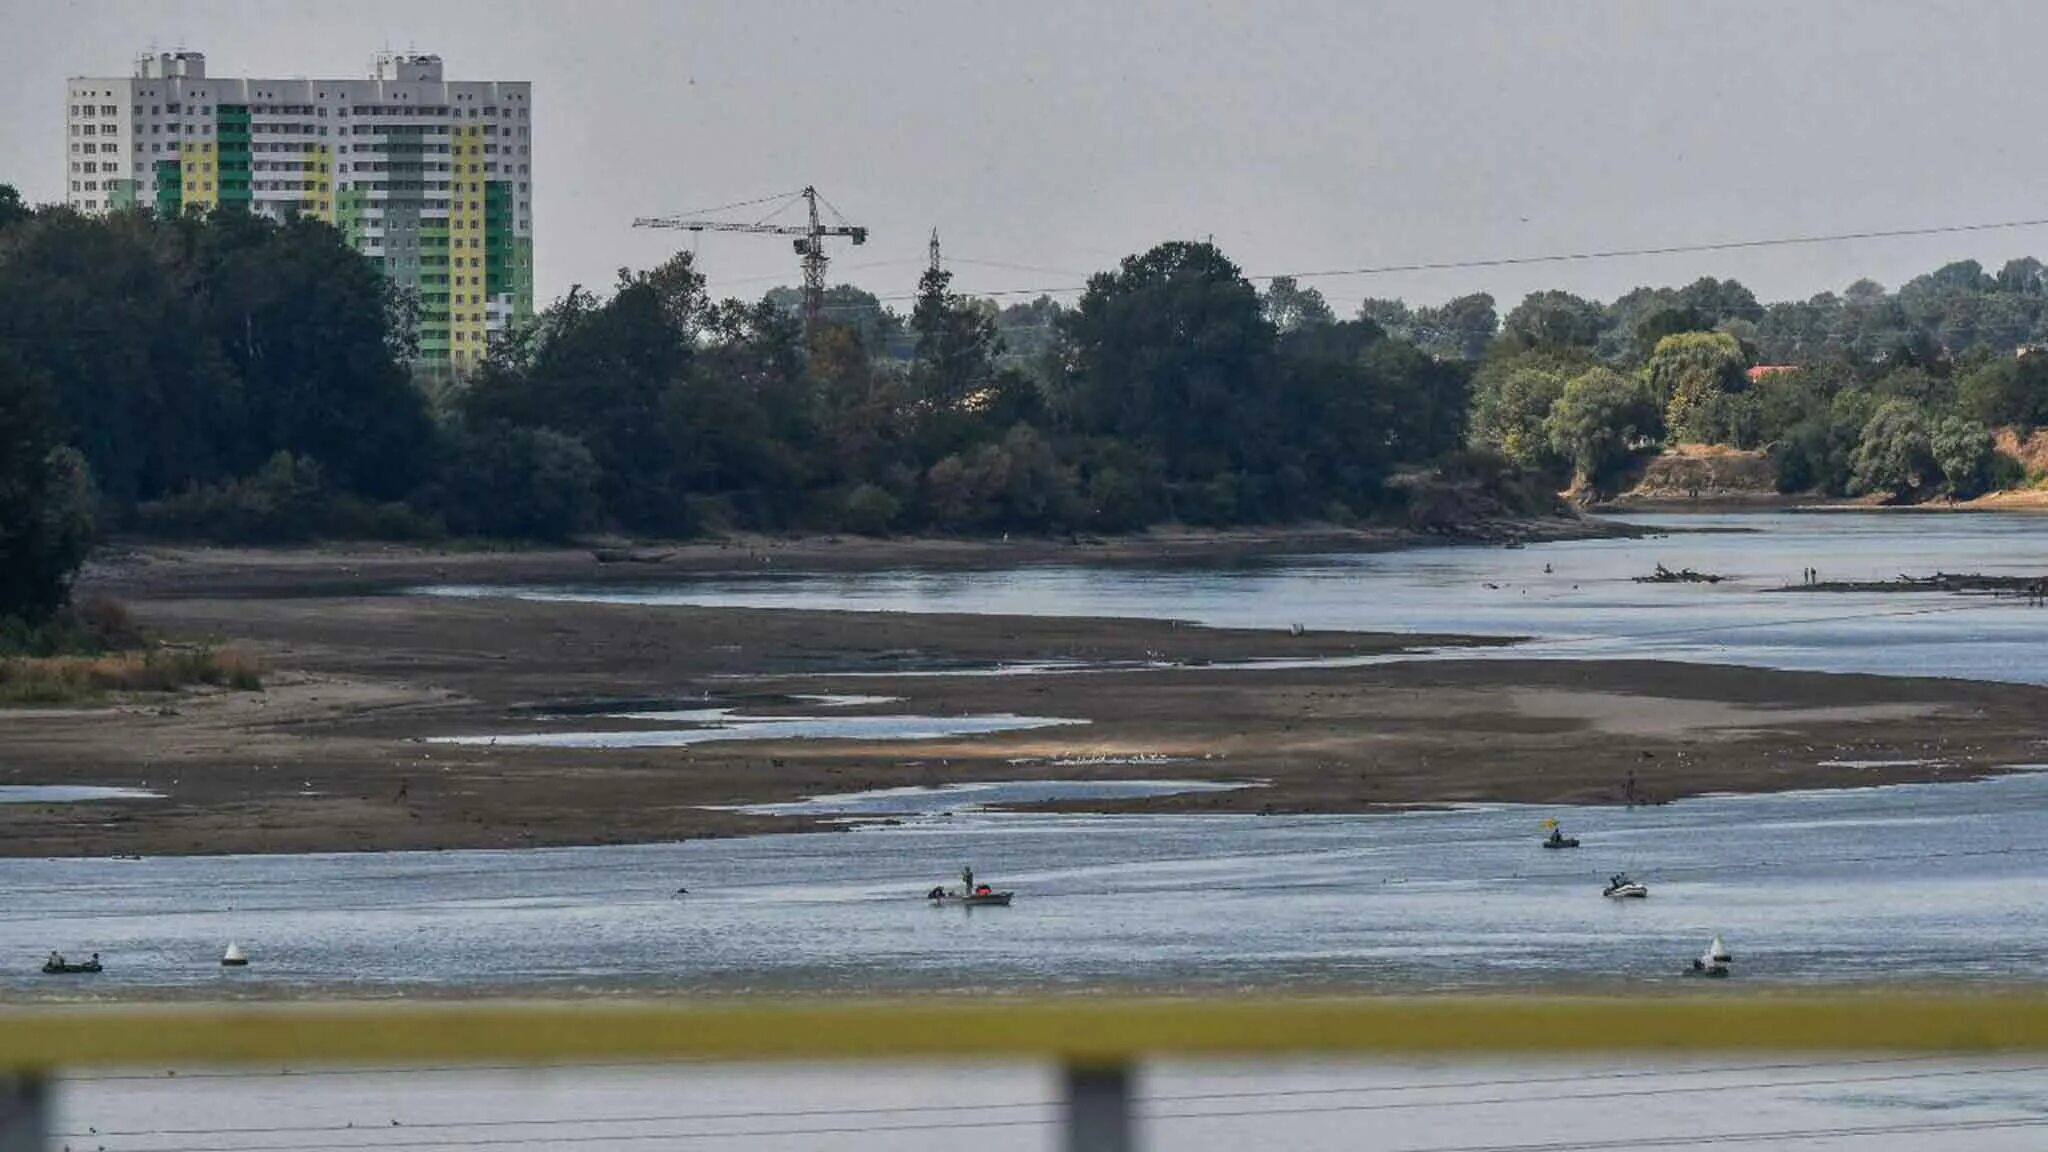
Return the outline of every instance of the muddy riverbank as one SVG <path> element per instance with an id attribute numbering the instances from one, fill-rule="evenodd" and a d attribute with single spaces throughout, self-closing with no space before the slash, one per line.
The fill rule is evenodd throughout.
<path id="1" fill-rule="evenodd" d="M 189 553 L 101 570 L 89 588 L 121 594 L 145 625 L 169 637 L 243 645 L 270 668 L 265 691 L 126 700 L 104 708 L 0 712 L 7 755 L 0 783 L 148 788 L 163 800 L 0 805 L 0 855 L 93 855 L 527 846 L 671 840 L 822 827 L 809 817 L 750 815 L 711 807 L 889 787 L 1035 778 L 1239 780 L 1259 787 L 1090 804 L 1100 810 L 1330 812 L 1461 801 L 1621 802 L 1632 775 L 1641 798 L 1959 778 L 2037 759 L 2048 691 L 2032 686 L 1784 672 L 1649 661 L 1450 659 L 1372 663 L 1408 650 L 1500 643 L 1443 637 L 1196 628 L 1167 621 L 743 609 L 313 593 L 329 578 L 297 554 Z M 959 736 L 727 740 L 673 747 L 577 748 L 437 743 L 446 737 L 681 726 L 703 721 L 618 719 L 612 713 L 710 710 L 745 718 L 1029 716 L 1070 723 Z M 467 576 L 517 584 L 531 556 L 468 561 Z M 1273 657 L 1350 666 L 1217 667 Z M 848 694 L 884 698 L 848 704 L 802 698 Z M 1010 676 L 962 675 L 1005 665 L 1026 666 Z"/>

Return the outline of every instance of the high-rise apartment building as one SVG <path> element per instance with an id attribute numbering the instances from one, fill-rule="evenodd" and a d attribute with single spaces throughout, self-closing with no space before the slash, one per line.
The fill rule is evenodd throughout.
<path id="1" fill-rule="evenodd" d="M 416 289 L 421 310 L 420 349 L 425 366 L 462 371 L 474 366 L 494 336 L 532 313 L 532 123 L 530 82 L 445 81 L 439 56 L 385 53 L 365 80 L 210 78 L 200 52 L 143 55 L 130 78 L 73 78 L 67 83 L 68 204 L 89 213 L 143 206 L 168 216 L 195 206 L 238 206 L 273 217 L 311 216 L 334 224 L 394 282 Z"/>

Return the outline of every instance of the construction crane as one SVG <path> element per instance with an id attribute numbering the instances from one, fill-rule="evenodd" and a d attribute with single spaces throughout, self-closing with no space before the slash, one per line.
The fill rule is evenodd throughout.
<path id="1" fill-rule="evenodd" d="M 822 320 L 828 262 L 824 241 L 829 238 L 847 238 L 856 246 L 865 244 L 869 229 L 851 224 L 810 185 L 797 192 L 728 205 L 687 216 L 645 217 L 634 219 L 633 227 L 677 229 L 695 232 L 733 232 L 796 236 L 793 245 L 802 265 L 804 310 L 807 327 L 814 331 Z M 704 218 L 712 213 L 779 200 L 782 204 L 755 222 L 722 221 Z M 777 224 L 770 221 L 799 201 L 805 202 L 808 222 L 797 224 Z M 820 203 L 838 222 L 829 226 L 821 222 Z"/>

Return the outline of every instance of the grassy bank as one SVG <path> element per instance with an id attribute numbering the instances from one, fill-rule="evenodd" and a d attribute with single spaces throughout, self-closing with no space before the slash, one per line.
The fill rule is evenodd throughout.
<path id="1" fill-rule="evenodd" d="M 255 657 L 237 648 L 161 648 L 149 650 L 85 656 L 20 657 L 0 660 L 0 705 L 49 705 L 97 701 L 110 693 L 164 693 L 202 685 L 254 692 L 262 689 L 261 666 Z"/>

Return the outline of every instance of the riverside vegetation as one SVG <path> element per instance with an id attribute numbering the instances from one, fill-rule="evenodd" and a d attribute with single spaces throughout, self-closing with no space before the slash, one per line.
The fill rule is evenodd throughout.
<path id="1" fill-rule="evenodd" d="M 1965 261 L 1888 291 L 1866 281 L 1804 302 L 1764 305 L 1733 280 L 1634 291 L 1606 305 L 1560 292 L 1536 292 L 1502 318 L 1484 293 L 1421 309 L 1377 299 L 1343 320 L 1316 290 L 1281 277 L 1260 290 L 1212 244 L 1170 241 L 1094 276 L 1071 308 L 1047 298 L 1007 307 L 953 293 L 948 273 L 927 272 L 907 316 L 853 287 L 834 288 L 820 329 L 806 334 L 784 289 L 755 301 L 711 300 L 687 253 L 647 272 L 623 271 L 608 295 L 577 288 L 501 342 L 466 381 L 413 379 L 416 301 L 388 290 L 374 265 L 318 221 L 271 222 L 230 210 L 163 220 L 141 210 L 91 219 L 62 208 L 31 209 L 0 185 L 0 610 L 31 622 L 55 617 L 96 528 L 217 541 L 466 536 L 560 539 L 597 529 L 670 537 L 723 529 L 838 532 L 1123 532 L 1163 522 L 1216 526 L 1310 520 L 1438 525 L 1555 511 L 1557 489 L 1611 490 L 1643 454 L 1665 444 L 1716 443 L 1768 449 L 1781 488 L 1915 500 L 2020 484 L 2025 470 L 1995 450 L 1992 430 L 2048 423 L 2048 357 L 2015 354 L 2048 337 L 2048 268 L 2024 258 L 1991 275 Z"/>

